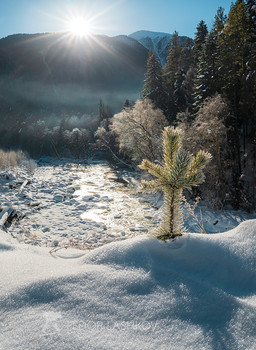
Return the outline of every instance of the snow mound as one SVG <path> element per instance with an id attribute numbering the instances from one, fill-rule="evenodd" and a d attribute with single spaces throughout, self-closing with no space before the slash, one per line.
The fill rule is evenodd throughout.
<path id="1" fill-rule="evenodd" d="M 256 261 L 255 257 L 256 245 L 256 220 L 249 220 L 241 224 L 236 228 L 228 232 L 213 235 L 193 234 L 188 234 L 175 240 L 165 243 L 153 238 L 144 237 L 137 237 L 130 240 L 101 247 L 87 255 L 84 261 L 86 263 L 98 264 L 137 268 L 141 268 L 147 271 L 156 274 L 162 270 L 166 270 L 180 273 L 222 289 L 233 294 L 242 296 L 252 294 L 256 289 Z"/>
<path id="2" fill-rule="evenodd" d="M 15 245 L 15 250 L 6 251 L 0 255 L 0 299 L 1 317 L 0 347 L 4 349 L 89 349 L 97 350 L 114 349 L 120 350 L 191 349 L 255 349 L 256 333 L 256 219 L 243 223 L 229 232 L 211 235 L 188 234 L 166 244 L 153 238 L 145 237 L 137 237 L 120 242 L 112 243 L 80 256 L 75 256 L 74 251 L 50 255 L 47 249 L 22 245 Z"/>

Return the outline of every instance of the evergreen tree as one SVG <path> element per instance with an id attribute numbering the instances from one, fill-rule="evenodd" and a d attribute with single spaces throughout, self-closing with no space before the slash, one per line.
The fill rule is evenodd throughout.
<path id="1" fill-rule="evenodd" d="M 215 19 L 213 27 L 213 31 L 214 31 L 216 35 L 221 33 L 224 28 L 225 24 L 227 21 L 227 17 L 224 12 L 224 8 L 220 7 L 219 7 L 217 11 L 217 14 L 215 15 Z"/>
<path id="2" fill-rule="evenodd" d="M 185 44 L 183 48 L 182 46 L 181 64 L 182 69 L 183 69 L 186 73 L 191 66 L 192 66 L 193 60 L 193 40 L 189 38 L 187 38 Z"/>
<path id="3" fill-rule="evenodd" d="M 246 78 L 247 87 L 246 96 L 248 109 L 248 113 L 251 117 L 248 124 L 249 137 L 252 144 L 256 145 L 256 0 L 246 0 L 246 7 L 248 12 L 249 20 L 249 55 L 247 63 L 248 68 L 249 72 Z M 254 153 L 254 159 L 256 156 Z"/>
<path id="4" fill-rule="evenodd" d="M 123 109 L 127 109 L 126 108 L 128 109 L 132 107 L 132 105 L 130 101 L 128 100 L 130 99 L 126 99 L 123 105 Z"/>
<path id="5" fill-rule="evenodd" d="M 197 32 L 196 30 L 194 41 L 193 51 L 194 61 L 196 65 L 198 61 L 201 54 L 202 47 L 205 41 L 208 31 L 207 26 L 203 20 L 202 19 L 196 28 Z"/>
<path id="6" fill-rule="evenodd" d="M 194 97 L 195 100 L 194 105 L 195 111 L 199 108 L 201 103 L 203 102 L 205 98 L 212 96 L 218 91 L 218 78 L 217 74 L 218 72 L 216 62 L 217 54 L 216 37 L 214 31 L 212 31 L 206 36 L 205 42 L 202 46 L 202 49 L 197 66 L 196 72 L 194 90 L 195 88 Z"/>
<path id="7" fill-rule="evenodd" d="M 102 122 L 105 118 L 104 104 L 102 99 L 100 97 L 99 106 L 98 104 L 98 109 L 99 121 Z"/>
<path id="8" fill-rule="evenodd" d="M 252 109 L 252 105 L 255 98 L 255 94 L 252 71 L 250 67 L 250 61 L 252 45 L 250 30 L 249 12 L 244 1 L 237 0 L 231 9 L 228 15 L 228 19 L 223 29 L 218 35 L 218 45 L 219 49 L 218 62 L 218 67 L 219 81 L 222 94 L 227 97 L 233 111 L 232 117 L 225 122 L 228 127 L 228 135 L 229 143 L 232 154 L 233 168 L 232 166 L 233 184 L 236 193 L 235 206 L 238 209 L 242 202 L 241 195 L 242 184 L 241 179 L 242 172 L 246 169 L 246 157 L 243 157 L 243 165 L 241 159 L 241 149 L 245 155 L 247 151 L 248 127 L 251 123 Z"/>
<path id="9" fill-rule="evenodd" d="M 219 36 L 220 43 L 222 51 L 221 54 L 220 68 L 223 78 L 223 89 L 230 97 L 234 104 L 236 110 L 238 107 L 241 90 L 242 79 L 246 76 L 247 71 L 246 62 L 246 57 L 248 56 L 249 48 L 249 29 L 248 14 L 244 2 L 240 0 L 237 0 L 230 10 L 225 28 L 223 30 L 223 34 Z"/>
<path id="10" fill-rule="evenodd" d="M 209 81 L 207 68 L 208 64 L 208 49 L 210 45 L 204 46 L 208 33 L 207 26 L 203 20 L 198 24 L 197 29 L 195 36 L 193 50 L 193 54 L 195 69 L 194 95 L 194 102 L 193 107 L 195 111 L 198 110 L 200 104 L 205 97 L 209 96 L 207 92 L 207 82 Z"/>
<path id="11" fill-rule="evenodd" d="M 166 64 L 164 68 L 164 75 L 166 84 L 169 92 L 173 92 L 174 90 L 175 76 L 177 72 L 181 69 L 182 57 L 182 48 L 179 36 L 177 32 L 175 31 L 172 37 L 172 39 L 170 43 L 170 47 L 169 52 L 167 58 Z"/>
<path id="12" fill-rule="evenodd" d="M 168 106 L 168 120 L 172 123 L 176 116 L 178 112 L 187 108 L 187 102 L 185 89 L 183 84 L 186 76 L 186 73 L 189 68 L 192 52 L 191 53 L 192 48 L 191 41 L 187 41 L 185 47 L 182 47 L 180 39 L 178 33 L 174 32 L 170 45 L 169 53 L 167 57 L 167 61 L 164 70 L 164 76 L 165 82 L 167 89 L 169 101 Z"/>
<path id="13" fill-rule="evenodd" d="M 185 72 L 184 70 L 180 70 L 176 72 L 175 77 L 174 87 L 173 96 L 174 105 L 175 105 L 176 114 L 179 112 L 184 111 L 187 107 L 187 102 L 186 98 L 183 83 L 184 85 L 185 76 Z"/>
<path id="14" fill-rule="evenodd" d="M 102 100 L 103 99 L 100 99 L 98 109 L 98 114 L 99 118 L 100 126 L 104 127 L 108 132 L 109 130 L 109 120 L 111 119 L 113 115 L 111 109 L 111 107 L 107 105 L 105 106 Z"/>
<path id="15" fill-rule="evenodd" d="M 142 93 L 142 97 L 151 100 L 155 107 L 160 109 L 164 112 L 166 112 L 166 105 L 167 95 L 163 84 L 161 63 L 160 62 L 155 55 L 152 50 L 150 50 L 148 59 L 147 64 L 147 71 L 145 75 L 145 80 L 143 89 Z"/>
<path id="16" fill-rule="evenodd" d="M 182 89 L 185 99 L 186 103 L 185 104 L 185 109 L 182 110 L 182 112 L 187 111 L 185 110 L 192 112 L 194 100 L 194 89 L 195 73 L 195 69 L 192 64 L 186 73 L 182 84 Z"/>
<path id="17" fill-rule="evenodd" d="M 248 68 L 249 72 L 246 78 L 247 78 L 246 82 L 247 90 L 245 94 L 247 105 L 248 125 L 248 145 L 247 150 L 249 158 L 247 159 L 251 162 L 247 166 L 249 170 L 249 174 L 248 175 L 251 180 L 248 189 L 247 197 L 250 199 L 251 197 L 251 206 L 255 211 L 256 207 L 256 144 L 256 0 L 246 0 L 246 7 L 248 12 L 249 20 L 249 37 L 250 35 L 249 44 L 249 57 L 247 63 Z"/>
<path id="18" fill-rule="evenodd" d="M 98 114 L 100 122 L 105 121 L 103 120 L 108 119 L 112 117 L 113 115 L 111 111 L 111 107 L 108 105 L 106 105 L 104 104 L 102 99 L 100 98 L 99 104 L 98 107 Z"/>
<path id="19" fill-rule="evenodd" d="M 189 91 L 188 81 L 189 77 L 187 73 L 189 69 L 192 65 L 193 59 L 192 54 L 193 40 L 188 38 L 184 46 L 181 51 L 180 60 L 180 66 L 177 70 L 175 74 L 174 89 L 173 96 L 174 104 L 176 108 L 176 113 L 182 112 L 191 107 L 192 99 L 191 100 L 192 95 L 192 91 L 193 90 Z"/>
<path id="20" fill-rule="evenodd" d="M 225 66 L 221 65 L 221 71 L 223 74 L 223 91 L 228 97 L 233 106 L 236 119 L 236 123 L 235 127 L 237 130 L 247 117 L 246 113 L 243 113 L 243 108 L 245 107 L 244 94 L 246 86 L 246 78 L 248 74 L 248 71 L 246 63 L 249 51 L 249 41 L 250 39 L 248 27 L 248 13 L 244 1 L 238 0 L 233 6 L 229 12 L 227 24 L 224 30 L 224 36 L 220 37 L 223 49 L 222 54 L 222 59 Z"/>
<path id="21" fill-rule="evenodd" d="M 196 186 L 204 181 L 204 175 L 202 170 L 210 159 L 211 157 L 209 153 L 200 150 L 195 157 L 181 148 L 181 131 L 172 127 L 165 127 L 163 134 L 163 156 L 164 164 L 162 165 L 156 164 L 144 159 L 140 167 L 141 169 L 146 170 L 151 174 L 157 178 L 152 181 L 142 181 L 142 190 L 153 192 L 160 190 L 162 190 L 164 194 L 164 203 L 162 219 L 160 228 L 157 234 L 157 238 L 165 241 L 180 235 L 184 232 L 183 219 L 183 213 L 181 207 L 181 199 L 183 189 L 187 189 L 192 186 Z"/>

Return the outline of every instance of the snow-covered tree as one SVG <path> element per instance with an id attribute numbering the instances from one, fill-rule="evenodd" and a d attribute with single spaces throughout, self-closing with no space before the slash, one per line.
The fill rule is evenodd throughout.
<path id="1" fill-rule="evenodd" d="M 146 170 L 156 178 L 156 179 L 149 181 L 142 181 L 141 188 L 145 191 L 154 192 L 159 190 L 163 191 L 164 197 L 164 204 L 161 224 L 159 229 L 156 233 L 157 238 L 165 241 L 180 235 L 184 232 L 183 219 L 183 212 L 181 206 L 181 201 L 183 189 L 188 189 L 192 186 L 196 186 L 204 181 L 204 175 L 202 170 L 211 158 L 210 154 L 200 150 L 195 157 L 193 155 L 182 148 L 182 139 L 181 130 L 170 127 L 165 127 L 163 134 L 163 165 L 153 163 L 148 160 L 143 160 L 140 166 L 141 169 Z"/>
<path id="2" fill-rule="evenodd" d="M 194 105 L 194 109 L 197 110 L 200 106 L 200 105 L 207 97 L 212 96 L 216 93 L 217 89 L 218 80 L 217 75 L 218 72 L 216 62 L 217 49 L 216 44 L 216 37 L 214 31 L 211 31 L 207 36 L 204 43 L 201 48 L 201 52 L 197 64 L 194 89 L 194 98 L 195 100 Z"/>

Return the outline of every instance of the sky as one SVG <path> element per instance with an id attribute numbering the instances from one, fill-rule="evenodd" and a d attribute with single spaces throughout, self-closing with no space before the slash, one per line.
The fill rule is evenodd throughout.
<path id="1" fill-rule="evenodd" d="M 233 1 L 227 0 L 136 0 L 0 0 L 0 38 L 13 34 L 20 33 L 40 33 L 65 31 L 69 29 L 71 22 L 77 21 L 82 18 L 86 20 L 89 25 L 91 31 L 96 34 L 103 34 L 111 36 L 122 34 L 127 35 L 139 30 L 148 30 L 162 32 L 172 33 L 176 30 L 181 36 L 185 35 L 193 38 L 198 24 L 203 19 L 210 29 L 219 6 L 224 8 L 227 14 Z"/>

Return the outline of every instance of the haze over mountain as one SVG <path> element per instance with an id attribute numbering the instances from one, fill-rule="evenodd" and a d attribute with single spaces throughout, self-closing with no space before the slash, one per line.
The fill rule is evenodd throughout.
<path id="1" fill-rule="evenodd" d="M 98 35 L 85 38 L 72 38 L 66 33 L 58 33 L 56 34 L 20 34 L 9 36 L 0 40 L 0 91 L 1 97 L 10 102 L 25 101 L 31 104 L 42 105 L 84 106 L 88 108 L 97 106 L 100 97 L 116 108 L 120 106 L 126 98 L 137 99 L 142 88 L 148 54 L 147 49 L 134 39 L 121 36 L 112 38 L 104 35 Z"/>
<path id="2" fill-rule="evenodd" d="M 128 36 L 122 35 L 111 37 L 103 35 L 88 36 L 83 38 L 73 37 L 68 33 L 42 34 L 18 34 L 9 36 L 0 40 L 0 97 L 12 105 L 16 103 L 45 108 L 53 106 L 76 107 L 82 107 L 89 111 L 96 109 L 100 98 L 113 107 L 113 111 L 119 111 L 125 99 L 134 100 L 139 98 L 143 84 L 149 49 L 153 50 L 163 64 L 165 63 L 172 34 L 146 31 L 138 31 Z M 186 37 L 181 37 L 181 42 L 185 43 Z"/>

